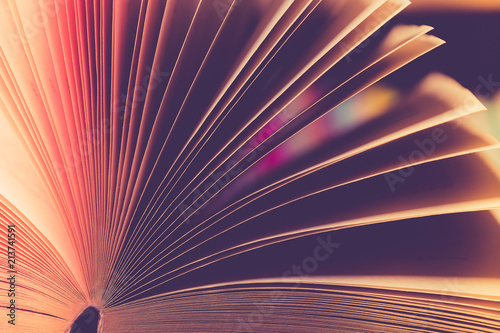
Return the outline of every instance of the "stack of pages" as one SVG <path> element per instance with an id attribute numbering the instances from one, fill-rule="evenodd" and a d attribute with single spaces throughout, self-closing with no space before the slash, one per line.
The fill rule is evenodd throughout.
<path id="1" fill-rule="evenodd" d="M 402 26 L 379 30 L 410 3 L 404 0 L 7 0 L 0 3 L 0 240 L 3 256 L 0 262 L 0 332 L 500 332 L 500 217 L 494 209 L 500 206 L 500 173 L 487 154 L 500 144 L 490 133 L 474 126 L 474 114 L 485 109 L 473 94 L 448 77 L 431 73 L 408 95 L 395 100 L 379 95 L 373 83 L 443 43 L 427 26 Z"/>

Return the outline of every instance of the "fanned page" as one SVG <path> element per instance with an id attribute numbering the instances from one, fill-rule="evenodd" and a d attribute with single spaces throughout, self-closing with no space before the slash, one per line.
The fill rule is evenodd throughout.
<path id="1" fill-rule="evenodd" d="M 397 69 L 444 43 L 430 34 L 429 26 L 396 26 L 389 30 L 379 29 L 411 3 L 403 0 L 7 0 L 0 4 L 0 241 L 2 248 L 0 294 L 1 332 L 500 332 L 500 214 L 500 171 L 486 154 L 500 146 L 494 136 L 475 125 L 474 116 L 485 109 L 472 93 L 439 72 L 428 76 L 406 96 L 385 96 L 374 84 Z"/>

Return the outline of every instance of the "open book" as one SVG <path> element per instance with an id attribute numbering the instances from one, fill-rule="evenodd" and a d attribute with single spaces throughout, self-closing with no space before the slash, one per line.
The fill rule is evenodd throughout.
<path id="1" fill-rule="evenodd" d="M 0 240 L 2 248 L 0 296 L 1 332 L 492 332 L 500 330 L 500 218 L 494 209 L 500 206 L 500 172 L 486 155 L 499 144 L 491 135 L 473 124 L 474 113 L 485 110 L 473 94 L 442 74 L 432 74 L 405 97 L 388 96 L 372 85 L 388 74 L 443 43 L 425 26 L 398 26 L 388 31 L 378 29 L 410 3 L 402 0 L 4 0 L 0 7 Z"/>

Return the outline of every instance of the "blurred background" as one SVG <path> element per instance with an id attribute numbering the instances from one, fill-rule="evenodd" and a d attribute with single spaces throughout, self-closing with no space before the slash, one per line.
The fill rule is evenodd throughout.
<path id="1" fill-rule="evenodd" d="M 346 101 L 303 130 L 259 162 L 240 179 L 241 184 L 249 184 L 257 177 L 263 177 L 271 172 L 279 172 L 280 168 L 289 164 L 313 150 L 328 145 L 329 141 L 369 121 L 388 109 L 430 73 L 439 72 L 449 76 L 471 91 L 487 107 L 488 111 L 477 114 L 468 119 L 494 135 L 500 140 L 500 0 L 412 0 L 412 4 L 381 28 L 379 32 L 369 38 L 380 39 L 396 25 L 402 24 L 427 25 L 435 28 L 430 33 L 446 41 L 443 45 L 404 66 L 381 81 Z M 493 150 L 491 156 L 500 167 L 500 150 Z"/>
<path id="2" fill-rule="evenodd" d="M 403 92 L 409 89 L 430 72 L 438 71 L 451 77 L 470 90 L 485 104 L 488 110 L 478 118 L 482 126 L 489 128 L 496 137 L 500 139 L 500 0 L 412 0 L 412 4 L 382 29 L 388 29 L 397 24 L 423 24 L 435 27 L 431 33 L 446 41 L 444 45 L 416 60 L 392 74 L 382 81 L 382 85 Z"/>
<path id="3" fill-rule="evenodd" d="M 500 87 L 500 0 L 413 0 L 411 5 L 395 18 L 383 29 L 388 29 L 395 24 L 404 24 L 431 25 L 434 29 L 433 34 L 446 41 L 445 45 L 414 61 L 390 76 L 383 82 L 400 89 L 408 89 L 431 71 L 438 71 L 450 76 L 473 92 L 482 82 L 481 77 L 487 80 L 490 75 L 497 84 L 494 88 L 496 93 Z M 485 89 L 482 94 L 486 95 Z"/>

